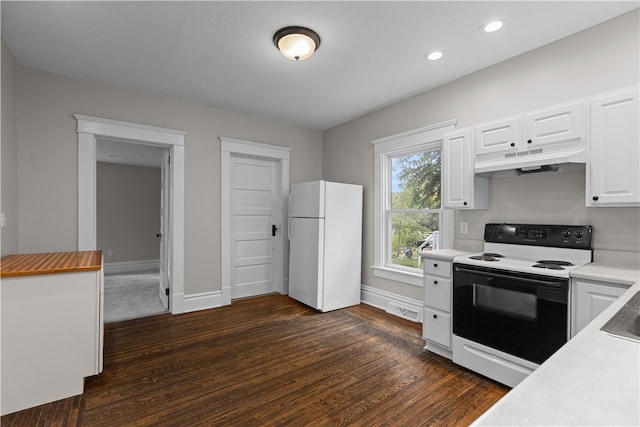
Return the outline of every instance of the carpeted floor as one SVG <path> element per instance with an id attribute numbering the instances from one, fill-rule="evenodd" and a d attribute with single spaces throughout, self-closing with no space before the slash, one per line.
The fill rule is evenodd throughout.
<path id="1" fill-rule="evenodd" d="M 149 316 L 166 312 L 160 301 L 158 294 L 159 274 L 157 271 L 105 275 L 104 280 L 104 322 L 108 323 Z"/>

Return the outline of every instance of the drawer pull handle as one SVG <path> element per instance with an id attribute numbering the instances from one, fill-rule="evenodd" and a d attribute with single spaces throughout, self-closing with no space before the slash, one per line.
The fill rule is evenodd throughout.
<path id="1" fill-rule="evenodd" d="M 434 268 L 437 268 L 438 266 L 438 264 L 434 264 L 436 263 L 433 264 Z"/>
<path id="2" fill-rule="evenodd" d="M 436 319 L 437 319 L 437 315 L 435 314 L 433 314 L 433 318 Z"/>
<path id="3" fill-rule="evenodd" d="M 435 279 L 433 283 L 435 284 L 433 285 L 436 285 L 438 284 L 438 281 L 436 280 Z"/>

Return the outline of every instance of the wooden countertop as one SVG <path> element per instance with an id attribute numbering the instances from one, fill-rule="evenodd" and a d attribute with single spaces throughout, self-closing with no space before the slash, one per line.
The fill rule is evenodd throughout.
<path id="1" fill-rule="evenodd" d="M 7 277 L 33 275 L 98 270 L 102 269 L 102 251 L 99 250 L 95 251 L 63 252 L 9 255 L 5 256 L 0 259 L 0 277 Z"/>

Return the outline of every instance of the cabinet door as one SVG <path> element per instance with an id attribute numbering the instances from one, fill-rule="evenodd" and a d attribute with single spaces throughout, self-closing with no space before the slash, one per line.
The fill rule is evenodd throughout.
<path id="1" fill-rule="evenodd" d="M 425 275 L 423 284 L 424 288 L 424 304 L 429 307 L 435 308 L 446 312 L 451 312 L 451 295 L 452 293 L 451 280 L 435 276 Z"/>
<path id="2" fill-rule="evenodd" d="M 506 153 L 517 151 L 517 143 L 519 136 L 519 119 L 515 116 L 514 118 L 506 119 L 494 122 L 483 124 L 476 126 L 475 137 L 475 156 L 486 154 L 503 152 Z"/>
<path id="3" fill-rule="evenodd" d="M 443 206 L 446 208 L 461 208 L 468 207 L 472 200 L 471 190 L 471 183 L 473 172 L 473 167 L 471 163 L 471 130 L 466 130 L 453 133 L 444 136 L 443 143 L 443 171 L 444 197 Z"/>
<path id="4" fill-rule="evenodd" d="M 583 105 L 578 102 L 529 113 L 524 118 L 524 135 L 522 143 L 523 148 L 549 144 L 575 140 L 580 140 L 584 138 Z"/>
<path id="5" fill-rule="evenodd" d="M 596 317 L 623 293 L 629 288 L 627 287 L 608 283 L 573 279 L 572 284 L 573 315 L 572 318 L 571 337 L 576 334 Z"/>
<path id="6" fill-rule="evenodd" d="M 423 320 L 423 336 L 426 340 L 435 342 L 445 347 L 450 348 L 451 346 L 451 316 L 444 314 L 425 308 L 424 311 L 425 318 Z"/>
<path id="7" fill-rule="evenodd" d="M 445 261 L 435 258 L 424 258 L 424 274 L 433 275 L 449 278 L 451 277 L 452 266 L 452 262 Z"/>
<path id="8" fill-rule="evenodd" d="M 589 144 L 587 168 L 586 202 L 587 206 L 593 206 L 640 205 L 640 172 L 639 163 L 640 159 L 639 104 L 639 89 L 613 95 L 594 99 L 591 103 L 590 140 Z"/>

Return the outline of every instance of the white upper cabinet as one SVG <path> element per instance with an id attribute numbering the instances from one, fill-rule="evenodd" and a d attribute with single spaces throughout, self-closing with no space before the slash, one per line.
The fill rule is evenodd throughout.
<path id="1" fill-rule="evenodd" d="M 580 141 L 585 139 L 585 128 L 583 116 L 583 104 L 579 101 L 538 110 L 521 115 L 487 123 L 476 126 L 476 155 L 497 154 L 506 154 L 534 150 L 538 147 L 562 143 L 569 141 Z"/>
<path id="2" fill-rule="evenodd" d="M 586 206 L 640 206 L 640 171 L 639 98 L 640 92 L 638 88 L 592 99 L 590 106 L 590 142 L 588 148 L 588 158 L 586 176 Z"/>
<path id="3" fill-rule="evenodd" d="M 519 118 L 513 117 L 479 125 L 475 127 L 475 154 L 478 155 L 493 153 L 507 153 L 517 151 L 516 147 L 519 137 Z"/>
<path id="4" fill-rule="evenodd" d="M 521 147 L 531 147 L 546 144 L 550 144 L 559 143 L 572 140 L 580 140 L 585 138 L 585 127 L 583 119 L 583 104 L 578 102 L 573 103 L 546 109 L 526 114 L 523 120 L 524 126 L 523 133 L 523 137 L 520 142 Z"/>
<path id="5" fill-rule="evenodd" d="M 463 129 L 443 135 L 443 191 L 444 197 L 443 204 L 444 208 L 467 209 L 488 209 L 488 178 L 474 175 L 472 129 Z"/>

